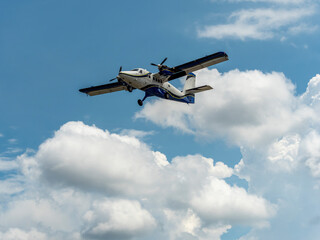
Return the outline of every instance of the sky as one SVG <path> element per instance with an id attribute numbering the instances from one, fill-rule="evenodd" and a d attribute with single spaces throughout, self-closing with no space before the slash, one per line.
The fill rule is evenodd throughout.
<path id="1" fill-rule="evenodd" d="M 10 1 L 2 0 L 0 6 L 0 239 L 42 240 L 63 239 L 91 240 L 102 239 L 136 240 L 163 239 L 213 240 L 320 239 L 320 91 L 319 0 L 244 0 L 102 1 L 87 1 L 83 0 L 55 1 L 50 0 Z M 92 97 L 85 96 L 77 89 L 106 83 L 117 75 L 120 66 L 126 71 L 140 66 L 154 73 L 158 70 L 149 63 L 159 63 L 167 56 L 167 66 L 175 66 L 222 50 L 229 55 L 229 61 L 195 72 L 198 85 L 212 85 L 213 90 L 197 94 L 195 105 L 190 105 L 149 97 L 142 108 L 136 102 L 145 95 L 142 91 L 119 92 Z M 182 89 L 185 77 L 170 82 Z"/>

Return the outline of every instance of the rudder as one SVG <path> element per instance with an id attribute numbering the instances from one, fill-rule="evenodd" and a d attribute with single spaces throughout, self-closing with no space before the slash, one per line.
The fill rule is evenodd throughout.
<path id="1" fill-rule="evenodd" d="M 187 91 L 187 90 L 195 88 L 195 85 L 196 75 L 192 73 L 189 73 L 187 76 L 183 91 L 184 95 Z"/>

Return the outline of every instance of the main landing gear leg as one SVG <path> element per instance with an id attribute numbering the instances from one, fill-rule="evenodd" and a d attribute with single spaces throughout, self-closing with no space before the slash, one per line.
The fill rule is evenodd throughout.
<path id="1" fill-rule="evenodd" d="M 146 98 L 150 96 L 146 93 L 143 99 L 142 100 L 140 99 L 138 100 L 138 104 L 139 106 L 143 106 L 143 103 Z"/>

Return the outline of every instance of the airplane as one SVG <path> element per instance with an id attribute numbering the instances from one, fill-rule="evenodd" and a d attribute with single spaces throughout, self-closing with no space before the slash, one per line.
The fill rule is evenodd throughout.
<path id="1" fill-rule="evenodd" d="M 195 94 L 212 89 L 210 85 L 205 85 L 196 87 L 195 84 L 196 76 L 193 72 L 210 66 L 228 60 L 228 55 L 224 52 L 219 52 L 176 66 L 172 68 L 164 65 L 166 58 L 159 64 L 150 63 L 152 65 L 158 67 L 158 73 L 152 73 L 142 68 L 136 68 L 129 71 L 122 71 L 122 67 L 120 67 L 118 75 L 109 81 L 111 82 L 117 79 L 117 82 L 96 86 L 94 86 L 87 88 L 79 89 L 79 91 L 88 95 L 93 96 L 108 93 L 124 90 L 131 92 L 135 89 L 139 89 L 145 92 L 144 98 L 138 100 L 138 105 L 142 106 L 146 98 L 153 96 L 165 99 L 191 104 L 195 103 Z M 183 90 L 181 91 L 174 87 L 169 81 L 179 78 L 187 75 Z"/>

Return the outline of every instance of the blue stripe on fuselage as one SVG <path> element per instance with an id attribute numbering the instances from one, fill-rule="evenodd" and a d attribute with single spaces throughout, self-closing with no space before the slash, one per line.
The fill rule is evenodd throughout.
<path id="1" fill-rule="evenodd" d="M 149 97 L 150 96 L 156 96 L 165 99 L 167 99 L 180 102 L 189 103 L 194 103 L 195 99 L 194 94 L 190 94 L 182 96 L 183 97 L 178 96 L 167 90 L 161 87 L 154 85 L 150 85 L 144 88 L 143 89 Z"/>

